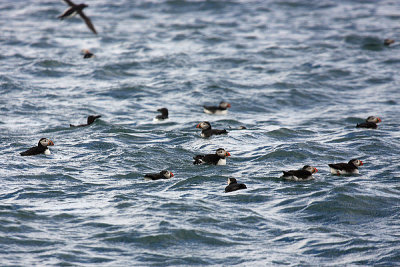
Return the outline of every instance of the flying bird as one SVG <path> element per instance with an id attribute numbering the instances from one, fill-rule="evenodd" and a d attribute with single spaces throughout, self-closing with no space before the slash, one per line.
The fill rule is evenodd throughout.
<path id="1" fill-rule="evenodd" d="M 84 14 L 83 9 L 89 6 L 87 5 L 82 3 L 82 4 L 77 5 L 72 2 L 73 1 L 68 0 L 64 0 L 70 7 L 62 14 L 57 18 L 61 19 L 61 20 L 65 18 L 70 17 L 78 13 L 85 22 L 89 29 L 95 34 L 97 34 L 97 32 L 94 27 L 90 19 Z"/>

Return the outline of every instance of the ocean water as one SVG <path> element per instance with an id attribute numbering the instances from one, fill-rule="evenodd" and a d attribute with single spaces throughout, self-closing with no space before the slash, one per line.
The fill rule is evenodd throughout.
<path id="1" fill-rule="evenodd" d="M 63 1 L 0 1 L 0 146 L 0 266 L 174 266 L 209 265 L 268 266 L 278 265 L 301 266 L 400 266 L 400 136 L 399 132 L 400 2 L 391 0 L 375 1 L 314 1 L 304 0 L 206 1 L 84 0 L 90 6 L 84 11 L 92 20 L 99 34 L 92 34 L 79 17 L 61 21 L 56 18 L 68 7 Z M 226 166 L 192 165 L 192 156 L 213 153 L 220 146 L 231 152 Z M 359 157 L 364 163 L 358 176 L 332 176 L 327 164 L 346 161 Z M 279 178 L 284 170 L 300 168 L 307 163 L 319 169 L 314 180 L 303 182 L 284 181 Z M 21 157 L 19 153 L 35 145 L 42 136 L 54 141 L 50 156 Z M 196 125 L 202 121 L 210 121 L 213 127 L 230 131 L 227 135 L 202 139 Z M 201 106 L 218 104 L 222 99 L 232 105 L 227 115 L 216 116 L 204 114 Z M 171 180 L 145 181 L 143 175 L 164 169 L 172 171 L 175 175 Z M 354 128 L 371 114 L 383 119 L 376 130 Z M 246 184 L 248 189 L 226 194 L 224 190 L 228 176 Z M 69 128 L 69 124 L 81 124 L 92 114 L 101 114 L 101 118 L 87 128 Z M 167 122 L 152 122 L 160 107 L 169 108 L 170 118 Z M 97 57 L 90 59 L 82 59 L 81 49 L 90 49 Z M 398 41 L 389 47 L 383 45 L 385 37 Z M 240 125 L 246 126 L 247 130 L 237 130 Z"/>

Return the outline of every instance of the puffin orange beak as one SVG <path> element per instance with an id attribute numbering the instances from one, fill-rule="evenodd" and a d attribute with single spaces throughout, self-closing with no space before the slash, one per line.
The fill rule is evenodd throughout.
<path id="1" fill-rule="evenodd" d="M 196 127 L 196 128 L 200 128 L 200 122 Z"/>
<path id="2" fill-rule="evenodd" d="M 226 151 L 226 155 L 225 153 L 226 156 L 231 156 L 231 154 L 230 153 Z"/>
<path id="3" fill-rule="evenodd" d="M 170 173 L 170 176 L 171 178 L 175 176 L 174 175 L 171 171 Z"/>
<path id="4" fill-rule="evenodd" d="M 231 106 L 231 104 L 228 103 L 227 106 L 229 109 Z"/>
<path id="5" fill-rule="evenodd" d="M 53 141 L 49 140 L 48 146 L 53 146 L 54 145 Z"/>
<path id="6" fill-rule="evenodd" d="M 378 118 L 378 122 L 381 122 L 382 121 L 378 116 L 377 120 Z"/>
<path id="7" fill-rule="evenodd" d="M 362 161 L 360 159 L 360 166 L 363 166 L 364 165 Z"/>
<path id="8" fill-rule="evenodd" d="M 315 173 L 319 171 L 318 170 L 317 168 L 314 168 L 314 171 Z"/>

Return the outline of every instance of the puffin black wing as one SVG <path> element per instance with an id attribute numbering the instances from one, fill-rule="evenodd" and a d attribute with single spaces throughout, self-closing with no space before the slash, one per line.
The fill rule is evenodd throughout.
<path id="1" fill-rule="evenodd" d="M 203 108 L 209 110 L 211 112 L 215 113 L 218 109 L 220 107 L 214 106 L 203 106 Z"/>
<path id="2" fill-rule="evenodd" d="M 33 147 L 25 151 L 20 153 L 21 156 L 26 156 L 35 155 L 39 154 L 44 153 L 44 152 L 46 148 L 45 147 L 41 147 L 35 146 L 37 147 Z"/>
<path id="3" fill-rule="evenodd" d="M 312 175 L 312 173 L 306 170 L 300 169 L 301 170 L 297 170 L 283 171 L 284 174 L 283 177 L 287 177 L 294 176 L 298 178 L 305 179 L 306 179 Z"/>
<path id="4" fill-rule="evenodd" d="M 75 6 L 75 5 L 72 1 L 68 0 L 64 0 L 64 2 L 65 2 L 70 6 Z"/>
<path id="5" fill-rule="evenodd" d="M 247 189 L 246 185 L 244 184 L 233 183 L 226 186 L 225 190 L 226 194 L 228 192 L 236 191 L 242 189 Z"/>
<path id="6" fill-rule="evenodd" d="M 156 180 L 161 179 L 164 177 L 160 174 L 159 173 L 155 174 L 147 174 L 143 177 L 148 178 L 152 180 Z"/>
<path id="7" fill-rule="evenodd" d="M 89 29 L 95 34 L 97 34 L 97 32 L 94 27 L 90 19 L 84 14 L 82 10 L 79 10 L 77 11 L 78 13 L 82 18 L 85 22 Z"/>
<path id="8" fill-rule="evenodd" d="M 216 165 L 221 157 L 220 157 L 216 154 L 209 154 L 205 155 L 197 155 L 192 159 L 196 160 L 192 163 L 195 165 L 207 163 L 208 164 L 212 164 Z"/>
<path id="9" fill-rule="evenodd" d="M 339 163 L 335 164 L 328 164 L 328 166 L 334 169 L 339 170 L 343 170 L 349 172 L 353 171 L 355 168 L 355 166 L 352 166 L 347 163 Z"/>
<path id="10" fill-rule="evenodd" d="M 373 122 L 366 122 L 358 124 L 357 125 L 356 127 L 359 128 L 371 128 L 375 129 L 377 128 L 377 124 Z"/>
<path id="11" fill-rule="evenodd" d="M 212 129 L 211 132 L 213 135 L 218 135 L 225 134 L 229 133 L 224 129 L 225 130 Z"/>
<path id="12" fill-rule="evenodd" d="M 202 164 L 205 163 L 203 160 L 205 156 L 203 155 L 195 155 L 197 156 L 193 157 L 194 160 L 193 164 L 196 165 Z"/>

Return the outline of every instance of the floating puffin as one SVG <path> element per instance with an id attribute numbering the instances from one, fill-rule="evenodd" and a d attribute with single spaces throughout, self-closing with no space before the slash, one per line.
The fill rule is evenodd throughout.
<path id="1" fill-rule="evenodd" d="M 318 170 L 317 168 L 307 165 L 306 165 L 301 169 L 295 170 L 283 171 L 283 175 L 280 177 L 287 180 L 300 181 L 304 181 L 314 179 L 312 175 L 313 174 L 317 172 Z"/>
<path id="2" fill-rule="evenodd" d="M 221 101 L 219 105 L 220 106 L 203 106 L 203 111 L 208 114 L 224 115 L 227 114 L 228 108 L 232 107 L 231 106 L 230 103 L 229 103 L 222 101 Z"/>
<path id="3" fill-rule="evenodd" d="M 87 49 L 84 49 L 82 50 L 83 58 L 87 59 L 85 58 L 91 58 L 96 56 Z"/>
<path id="4" fill-rule="evenodd" d="M 396 42 L 392 39 L 385 39 L 384 42 L 385 47 L 386 46 L 390 46 L 392 44 Z"/>
<path id="5" fill-rule="evenodd" d="M 357 159 L 351 159 L 348 163 L 344 163 L 328 164 L 330 168 L 331 173 L 335 175 L 358 174 L 359 174 L 359 172 L 358 167 L 364 165 L 362 161 Z"/>
<path id="6" fill-rule="evenodd" d="M 168 119 L 168 109 L 166 108 L 161 108 L 156 111 L 161 112 L 161 115 L 157 115 L 154 119 L 154 121 L 162 121 L 166 119 Z"/>
<path id="7" fill-rule="evenodd" d="M 100 115 L 94 116 L 95 115 L 91 115 L 89 116 L 88 116 L 87 120 L 87 124 L 75 125 L 70 124 L 70 127 L 82 127 L 87 126 L 93 124 L 96 119 L 101 117 Z"/>
<path id="8" fill-rule="evenodd" d="M 357 124 L 356 127 L 359 128 L 369 128 L 376 129 L 377 127 L 377 123 L 380 123 L 382 120 L 378 117 L 373 116 L 369 116 L 364 123 Z"/>
<path id="9" fill-rule="evenodd" d="M 202 129 L 201 136 L 207 138 L 213 135 L 218 135 L 225 134 L 229 133 L 224 129 L 225 130 L 212 129 L 211 125 L 208 121 L 204 121 L 200 123 L 195 127 Z"/>
<path id="10" fill-rule="evenodd" d="M 31 148 L 25 151 L 20 153 L 21 156 L 30 156 L 40 154 L 50 155 L 51 153 L 48 147 L 48 146 L 52 146 L 55 144 L 49 139 L 45 138 L 41 138 L 38 143 L 38 146 L 34 147 Z"/>
<path id="11" fill-rule="evenodd" d="M 218 148 L 220 149 L 217 149 L 215 154 L 197 155 L 194 158 L 193 156 L 194 161 L 193 163 L 194 165 L 203 164 L 224 165 L 226 165 L 226 157 L 227 157 L 231 156 L 229 152 L 222 148 Z"/>
<path id="12" fill-rule="evenodd" d="M 235 178 L 228 178 L 228 186 L 225 187 L 225 193 L 226 193 L 239 190 L 242 189 L 247 189 L 246 185 L 244 184 L 238 184 Z"/>
<path id="13" fill-rule="evenodd" d="M 169 179 L 175 176 L 174 175 L 172 172 L 165 170 L 164 170 L 159 173 L 153 174 L 145 174 L 145 176 L 144 176 L 146 180 L 154 180 L 165 179 Z"/>
<path id="14" fill-rule="evenodd" d="M 97 34 L 97 33 L 90 19 L 84 14 L 83 9 L 89 6 L 87 5 L 82 3 L 82 4 L 77 5 L 72 2 L 73 1 L 67 0 L 63 0 L 70 6 L 66 11 L 65 9 L 64 13 L 57 17 L 62 20 L 62 19 L 70 17 L 74 15 L 79 14 L 82 19 L 83 19 L 90 30 L 95 34 Z"/>

